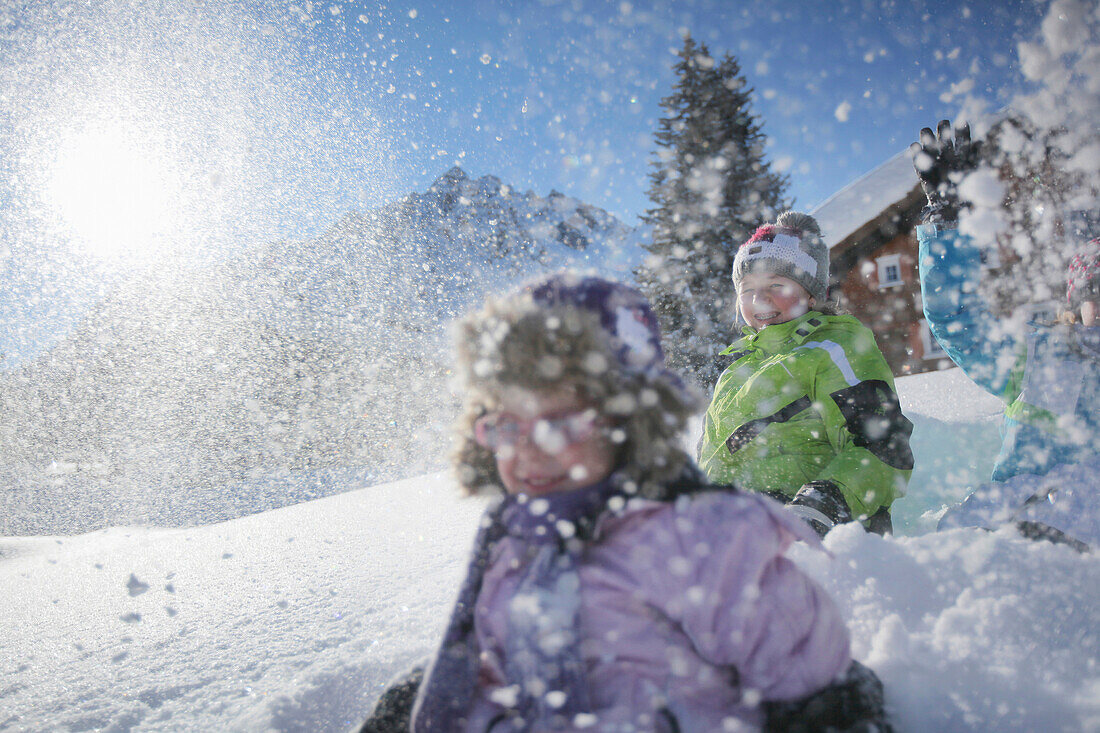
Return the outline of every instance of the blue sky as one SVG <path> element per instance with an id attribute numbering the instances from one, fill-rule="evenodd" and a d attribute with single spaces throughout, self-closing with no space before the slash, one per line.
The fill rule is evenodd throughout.
<path id="1" fill-rule="evenodd" d="M 578 0 L 367 3 L 287 0 L 252 2 L 141 0 L 48 0 L 0 9 L 0 276 L 0 348 L 12 361 L 25 358 L 120 278 L 151 269 L 181 268 L 235 251 L 243 243 L 322 232 L 348 210 L 373 207 L 427 186 L 452 165 L 545 195 L 553 188 L 607 209 L 632 225 L 648 205 L 645 193 L 661 96 L 669 94 L 682 33 L 690 32 L 716 55 L 732 52 L 756 92 L 754 106 L 771 144 L 766 154 L 791 180 L 790 194 L 800 208 L 809 209 L 908 145 L 921 126 L 956 115 L 967 97 L 998 108 L 1019 90 L 1015 43 L 1034 34 L 1046 4 L 1016 1 L 971 3 L 889 0 L 616 2 Z"/>
<path id="2" fill-rule="evenodd" d="M 770 141 L 769 157 L 791 177 L 791 193 L 802 208 L 810 208 L 908 145 L 922 126 L 957 114 L 966 93 L 998 107 L 1019 88 L 1014 45 L 1037 27 L 1042 8 L 1033 2 L 858 2 L 816 3 L 778 0 L 769 2 L 590 3 L 573 2 L 393 4 L 322 4 L 318 9 L 327 54 L 339 59 L 356 106 L 382 124 L 384 153 L 375 176 L 364 176 L 365 199 L 372 202 L 412 188 L 422 188 L 453 161 L 475 175 L 491 173 L 518 187 L 544 192 L 551 186 L 604 207 L 630 222 L 646 208 L 646 177 L 661 99 L 674 82 L 671 66 L 685 30 L 716 53 L 733 52 L 756 93 L 755 107 Z"/>

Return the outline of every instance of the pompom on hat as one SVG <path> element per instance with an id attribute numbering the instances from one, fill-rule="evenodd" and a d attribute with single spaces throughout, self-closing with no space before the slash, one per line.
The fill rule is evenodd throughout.
<path id="1" fill-rule="evenodd" d="M 1086 243 L 1082 250 L 1075 254 L 1071 260 L 1067 273 L 1067 303 L 1071 309 L 1076 309 L 1085 301 L 1100 302 L 1100 238 L 1095 238 Z"/>
<path id="2" fill-rule="evenodd" d="M 747 242 L 741 245 L 735 256 L 732 275 L 734 285 L 739 290 L 744 275 L 754 272 L 765 272 L 788 278 L 802 286 L 820 304 L 827 299 L 829 276 L 829 252 L 815 219 L 807 214 L 789 211 L 780 215 L 775 223 L 759 227 Z"/>

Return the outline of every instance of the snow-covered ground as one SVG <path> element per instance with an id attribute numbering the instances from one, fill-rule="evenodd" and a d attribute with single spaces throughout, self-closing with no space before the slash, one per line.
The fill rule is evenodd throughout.
<path id="1" fill-rule="evenodd" d="M 0 647 L 0 731 L 346 731 L 357 725 L 389 679 L 431 650 L 455 590 L 482 503 L 457 499 L 448 475 L 436 474 L 368 488 L 219 524 L 187 529 L 118 528 L 67 538 L 0 538 Z M 831 591 L 851 623 L 856 656 L 879 672 L 901 731 L 1021 730 L 1064 731 L 1100 730 L 1100 559 L 1060 545 L 1024 540 L 1007 531 L 956 530 L 933 533 L 936 511 L 987 476 L 995 446 L 998 404 L 953 370 L 898 380 L 903 406 L 916 425 L 914 440 L 918 463 L 908 497 L 894 504 L 899 536 L 884 539 L 845 525 L 826 538 L 832 557 L 797 546 L 792 555 Z"/>

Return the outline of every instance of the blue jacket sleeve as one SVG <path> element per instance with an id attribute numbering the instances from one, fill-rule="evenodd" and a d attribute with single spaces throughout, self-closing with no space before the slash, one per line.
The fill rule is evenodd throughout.
<path id="1" fill-rule="evenodd" d="M 923 224 L 917 228 L 919 246 L 918 263 L 924 313 L 932 334 L 951 359 L 977 384 L 991 393 L 1004 399 L 1021 345 L 1020 337 L 1010 329 L 1001 327 L 1004 320 L 992 315 L 978 292 L 981 269 L 981 254 L 968 237 L 954 230 Z"/>

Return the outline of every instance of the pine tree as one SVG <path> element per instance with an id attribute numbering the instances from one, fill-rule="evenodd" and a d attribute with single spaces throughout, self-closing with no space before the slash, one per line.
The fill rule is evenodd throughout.
<path id="1" fill-rule="evenodd" d="M 637 282 L 653 303 L 661 322 L 669 363 L 704 386 L 710 387 L 722 370 L 717 353 L 734 338 L 736 327 L 736 296 L 730 277 L 735 250 L 758 226 L 771 220 L 788 205 L 784 200 L 788 179 L 772 171 L 764 158 L 765 134 L 751 107 L 752 93 L 735 59 L 729 54 L 717 62 L 705 47 L 687 36 L 674 68 L 678 77 L 672 94 L 660 102 L 665 112 L 655 136 L 657 151 L 651 166 L 649 196 L 654 205 L 641 219 L 652 228 L 652 241 L 645 247 L 650 254 L 636 272 Z"/>

